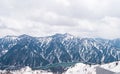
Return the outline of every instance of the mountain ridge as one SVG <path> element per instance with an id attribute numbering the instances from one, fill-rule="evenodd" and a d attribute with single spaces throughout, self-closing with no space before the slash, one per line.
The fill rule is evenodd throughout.
<path id="1" fill-rule="evenodd" d="M 120 60 L 120 39 L 113 39 L 113 40 L 98 38 L 84 38 L 76 37 L 70 34 L 66 33 L 67 34 L 56 34 L 51 36 L 41 37 L 34 37 L 24 34 L 25 35 L 15 36 L 9 36 L 1 38 L 0 39 L 0 60 L 1 69 L 5 69 L 10 67 L 11 66 L 30 66 L 31 68 L 45 66 L 50 64 L 61 63 L 67 62 L 65 63 L 74 62 L 82 62 L 86 64 L 98 64 L 107 63 L 115 61 Z M 4 54 L 2 53 L 3 51 L 4 53 Z M 5 51 L 7 52 L 4 52 Z"/>

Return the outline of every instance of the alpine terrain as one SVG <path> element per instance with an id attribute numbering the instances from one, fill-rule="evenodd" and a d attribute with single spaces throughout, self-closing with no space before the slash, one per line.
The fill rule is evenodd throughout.
<path id="1" fill-rule="evenodd" d="M 12 36 L 6 36 L 2 38 L 0 38 L 0 69 L 19 69 L 23 67 L 28 66 L 33 69 L 47 69 L 48 67 L 52 67 L 51 71 L 59 70 L 64 71 L 63 67 L 65 68 L 79 62 L 86 64 L 92 65 L 109 63 L 112 62 L 120 60 L 120 39 L 113 39 L 113 40 L 98 38 L 82 38 L 71 35 L 66 33 L 67 34 L 56 34 L 51 36 L 43 37 L 33 37 L 28 35 Z M 53 68 L 56 66 L 57 66 L 57 68 Z"/>

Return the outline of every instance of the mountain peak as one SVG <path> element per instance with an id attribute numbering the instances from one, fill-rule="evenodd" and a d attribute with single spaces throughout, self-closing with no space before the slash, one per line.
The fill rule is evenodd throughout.
<path id="1" fill-rule="evenodd" d="M 56 34 L 52 36 L 57 37 L 63 37 L 72 36 L 74 36 L 68 33 L 60 34 L 61 33 L 56 33 Z"/>
<path id="2" fill-rule="evenodd" d="M 62 35 L 67 36 L 74 36 L 70 34 L 68 34 L 70 33 L 66 33 Z"/>
<path id="3" fill-rule="evenodd" d="M 24 35 L 20 35 L 19 38 L 22 38 L 20 37 L 25 38 L 29 38 L 33 37 L 26 34 L 22 34 Z"/>
<path id="4" fill-rule="evenodd" d="M 24 34 L 23 34 L 19 36 L 24 37 L 28 36 L 30 35 Z"/>

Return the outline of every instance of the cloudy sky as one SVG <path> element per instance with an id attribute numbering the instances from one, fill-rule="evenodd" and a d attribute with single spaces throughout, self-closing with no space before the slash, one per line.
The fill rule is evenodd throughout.
<path id="1" fill-rule="evenodd" d="M 82 37 L 93 37 L 112 38 L 120 38 L 120 0 L 0 0 L 0 37 L 8 35 L 17 35 L 26 34 L 34 36 L 46 36 L 51 35 L 57 33 L 68 33 Z"/>

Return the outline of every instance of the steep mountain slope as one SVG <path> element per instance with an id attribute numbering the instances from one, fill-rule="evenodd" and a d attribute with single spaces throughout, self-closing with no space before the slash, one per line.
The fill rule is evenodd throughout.
<path id="1" fill-rule="evenodd" d="M 5 37 L 0 39 L 0 57 L 3 55 L 10 49 L 15 45 L 16 45 L 17 41 L 17 37 L 15 36 L 5 36 Z"/>
<path id="2" fill-rule="evenodd" d="M 45 37 L 32 37 L 27 35 L 23 35 L 16 37 L 12 36 L 8 36 L 0 39 L 0 60 L 0 68 L 3 69 L 15 69 L 19 67 L 29 66 L 32 68 L 38 68 L 42 66 L 46 66 L 50 64 L 61 63 L 78 62 L 82 62 L 88 64 L 98 64 L 107 63 L 115 61 L 120 60 L 120 39 L 109 40 L 105 39 L 95 38 L 81 38 L 73 36 L 69 34 L 56 34 L 56 35 Z"/>

